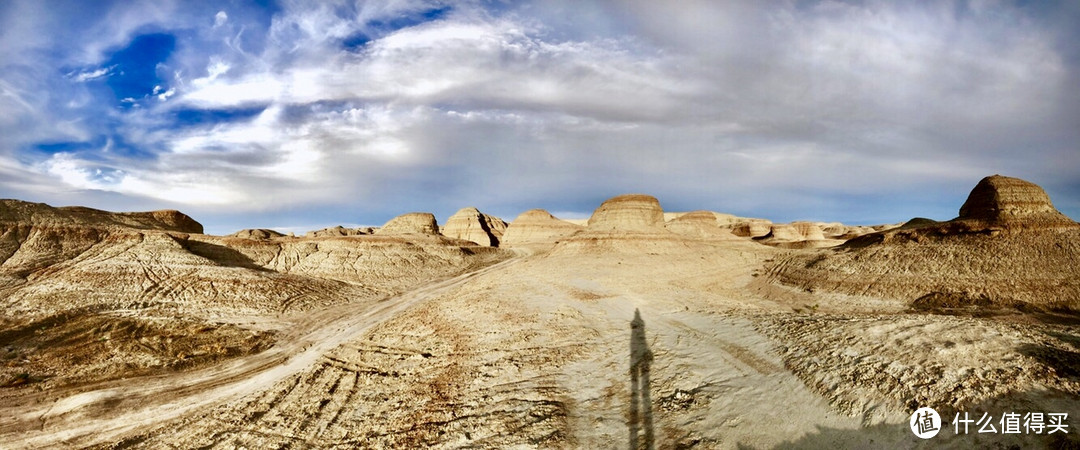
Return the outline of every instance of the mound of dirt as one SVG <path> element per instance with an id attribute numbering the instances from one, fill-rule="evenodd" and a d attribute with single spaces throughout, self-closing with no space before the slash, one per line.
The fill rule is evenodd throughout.
<path id="1" fill-rule="evenodd" d="M 474 207 L 467 207 L 458 211 L 448 219 L 441 231 L 443 235 L 451 238 L 467 240 L 485 246 L 498 246 L 507 227 L 506 223 L 500 218 L 482 213 Z"/>
<path id="2" fill-rule="evenodd" d="M 376 234 L 406 234 L 410 233 L 435 235 L 433 234 L 439 234 L 439 228 L 434 215 L 430 213 L 418 212 L 414 212 L 401 215 L 394 218 L 389 221 L 376 232 Z"/>
<path id="3" fill-rule="evenodd" d="M 533 209 L 522 213 L 509 224 L 504 235 L 502 244 L 506 246 L 523 245 L 539 243 L 550 243 L 562 237 L 570 235 L 585 229 L 585 227 L 556 218 L 547 211 L 542 209 Z"/>

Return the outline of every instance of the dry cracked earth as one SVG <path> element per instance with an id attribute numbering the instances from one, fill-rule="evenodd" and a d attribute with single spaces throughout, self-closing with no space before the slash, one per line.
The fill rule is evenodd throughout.
<path id="1" fill-rule="evenodd" d="M 498 221 L 470 208 L 454 222 L 465 230 L 439 229 L 433 218 L 411 216 L 381 229 L 303 237 L 242 233 L 243 237 L 206 236 L 192 219 L 175 212 L 113 214 L 6 201 L 0 209 L 0 448 L 1077 448 L 1080 434 L 1080 226 L 1051 217 L 1028 186 L 989 177 L 990 195 L 976 188 L 971 197 L 992 196 L 994 211 L 1016 212 L 1010 217 L 979 216 L 988 207 L 963 209 L 955 222 L 917 222 L 849 237 L 783 239 L 780 232 L 748 237 L 738 231 L 762 224 L 707 214 L 665 216 L 656 200 L 646 196 L 619 196 L 601 205 L 587 224 L 571 224 L 533 210 L 499 230 Z M 1068 413 L 1068 434 L 954 433 L 953 415 L 1011 412 Z M 909 430 L 908 417 L 918 406 L 933 406 L 947 422 L 938 436 L 923 441 Z"/>

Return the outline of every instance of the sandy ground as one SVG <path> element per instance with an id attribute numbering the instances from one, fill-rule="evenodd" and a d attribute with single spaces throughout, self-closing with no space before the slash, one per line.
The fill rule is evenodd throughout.
<path id="1" fill-rule="evenodd" d="M 529 254 L 378 302 L 341 305 L 297 317 L 259 323 L 280 333 L 276 346 L 201 369 L 46 392 L 26 390 L 6 396 L 0 409 L 0 447 L 209 448 L 627 448 L 963 448 L 1017 445 L 1036 448 L 1075 444 L 1080 414 L 1080 332 L 1074 324 L 911 312 L 898 300 L 814 293 L 767 283 L 762 275 L 769 262 L 785 251 L 746 241 L 658 243 L 644 251 L 635 246 L 579 246 Z M 918 406 L 934 406 L 951 420 L 953 412 L 1029 412 L 1069 412 L 1071 442 L 1057 436 L 956 435 L 950 428 L 928 442 L 915 437 L 908 428 L 908 415 Z"/>

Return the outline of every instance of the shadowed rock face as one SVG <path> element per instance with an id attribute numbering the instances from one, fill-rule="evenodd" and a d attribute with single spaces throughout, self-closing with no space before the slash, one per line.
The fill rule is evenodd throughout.
<path id="1" fill-rule="evenodd" d="M 547 242 L 551 242 L 561 237 L 572 234 L 584 229 L 582 226 L 558 219 L 545 210 L 541 209 L 533 209 L 522 213 L 510 223 L 503 237 L 503 244 L 508 246 Z"/>
<path id="2" fill-rule="evenodd" d="M 401 215 L 392 219 L 377 231 L 377 234 L 404 234 L 408 233 L 429 234 L 439 234 L 439 228 L 433 213 L 414 212 Z"/>
<path id="3" fill-rule="evenodd" d="M 961 208 L 957 220 L 984 222 L 988 225 L 1027 228 L 1067 227 L 1076 226 L 1076 223 L 1056 210 L 1045 191 L 1036 184 L 1016 178 L 994 175 L 983 179 L 976 185 Z"/>
<path id="4" fill-rule="evenodd" d="M 664 224 L 663 210 L 655 197 L 639 194 L 628 194 L 618 196 L 605 201 L 599 208 L 595 210 L 588 223 L 589 230 L 594 231 L 655 231 L 663 228 Z"/>
<path id="5" fill-rule="evenodd" d="M 441 233 L 450 238 L 462 239 L 474 242 L 484 246 L 499 246 L 502 237 L 508 225 L 502 219 L 482 213 L 474 207 L 468 207 L 460 210 L 448 219 Z"/>

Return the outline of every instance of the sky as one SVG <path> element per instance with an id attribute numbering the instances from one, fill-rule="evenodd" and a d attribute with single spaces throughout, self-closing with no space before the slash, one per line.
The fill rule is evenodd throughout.
<path id="1" fill-rule="evenodd" d="M 563 218 L 586 218 L 604 199 L 623 193 L 654 194 L 667 211 L 711 210 L 778 221 L 809 220 L 859 224 L 892 223 L 918 217 L 950 220 L 979 179 L 992 173 L 1018 177 L 1043 185 L 1060 211 L 1080 219 L 1080 2 L 991 1 L 576 1 L 568 0 L 506 1 L 70 1 L 0 1 L 0 198 L 123 211 L 180 209 L 205 225 L 208 233 L 224 234 L 248 227 L 301 232 L 333 225 L 380 225 L 400 213 L 432 211 L 440 222 L 467 205 L 510 220 L 525 210 L 542 207 Z"/>

